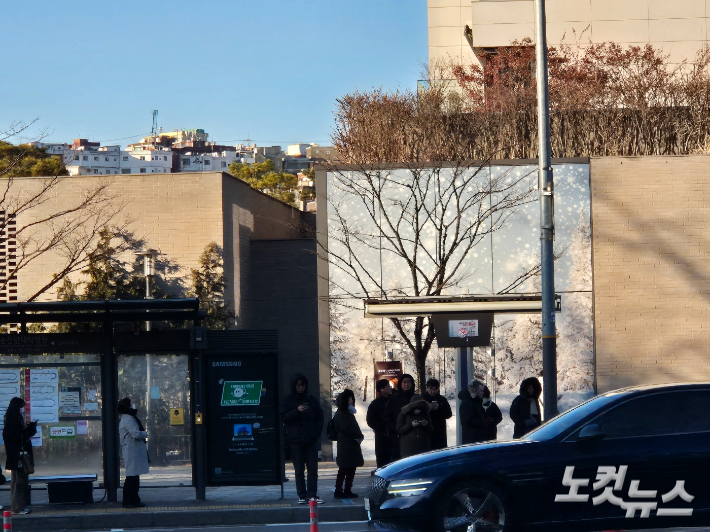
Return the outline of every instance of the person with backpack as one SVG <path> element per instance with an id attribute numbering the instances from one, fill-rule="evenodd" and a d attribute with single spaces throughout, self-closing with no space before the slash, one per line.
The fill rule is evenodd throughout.
<path id="1" fill-rule="evenodd" d="M 323 430 L 324 420 L 324 414 L 318 399 L 308 394 L 308 380 L 302 373 L 295 373 L 291 379 L 291 393 L 282 399 L 280 407 L 280 418 L 284 428 L 284 438 L 290 449 L 293 462 L 299 504 L 306 504 L 309 499 L 314 499 L 319 503 L 324 502 L 317 495 L 318 463 L 318 441 Z M 307 482 L 305 475 L 307 469 Z"/>
<path id="2" fill-rule="evenodd" d="M 333 418 L 333 424 L 336 432 L 337 450 L 336 462 L 339 468 L 336 479 L 334 498 L 339 499 L 348 499 L 358 497 L 352 490 L 356 468 L 364 466 L 364 461 L 361 446 L 364 437 L 355 416 L 356 410 L 354 406 L 355 398 L 353 391 L 346 389 L 336 397 L 337 410 Z"/>
<path id="3" fill-rule="evenodd" d="M 375 437 L 375 448 L 376 464 L 378 468 L 382 467 L 390 463 L 392 456 L 392 439 L 388 431 L 385 415 L 386 404 L 393 392 L 389 380 L 385 379 L 379 379 L 376 384 L 376 391 L 380 395 L 369 404 L 366 420 L 368 426 L 373 430 Z"/>

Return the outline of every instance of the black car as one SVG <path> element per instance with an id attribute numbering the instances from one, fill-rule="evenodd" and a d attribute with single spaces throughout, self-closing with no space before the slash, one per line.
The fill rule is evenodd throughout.
<path id="1" fill-rule="evenodd" d="M 365 505 L 377 529 L 400 529 L 430 531 L 506 531 L 527 527 L 563 530 L 592 530 L 698 526 L 710 524 L 710 384 L 672 384 L 628 388 L 603 394 L 556 417 L 519 440 L 468 445 L 431 452 L 399 460 L 373 473 L 371 490 Z"/>

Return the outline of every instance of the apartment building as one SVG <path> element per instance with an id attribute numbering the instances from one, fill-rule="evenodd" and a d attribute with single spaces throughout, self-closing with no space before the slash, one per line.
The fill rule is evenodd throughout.
<path id="1" fill-rule="evenodd" d="M 710 9 L 705 0 L 680 0 L 673 2 L 660 0 L 546 0 L 547 37 L 550 47 L 564 43 L 596 44 L 612 41 L 624 46 L 632 45 L 639 46 L 650 44 L 668 54 L 675 64 L 687 58 L 692 59 L 707 40 Z M 495 53 L 496 48 L 509 45 L 513 41 L 528 38 L 535 42 L 535 17 L 533 0 L 428 0 L 428 20 L 429 62 L 452 59 L 463 64 L 480 63 L 487 53 Z"/>
<path id="2" fill-rule="evenodd" d="M 120 145 L 102 146 L 96 142 L 90 142 L 86 139 L 75 139 L 72 144 L 33 142 L 32 145 L 41 148 L 45 148 L 48 155 L 61 156 L 70 176 L 130 174 L 142 174 L 167 173 L 171 172 L 173 154 L 169 148 L 162 148 L 158 150 L 141 148 L 129 150 L 121 150 Z"/>

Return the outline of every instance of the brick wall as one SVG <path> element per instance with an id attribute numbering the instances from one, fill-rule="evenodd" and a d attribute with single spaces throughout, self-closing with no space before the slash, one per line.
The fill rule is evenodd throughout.
<path id="1" fill-rule="evenodd" d="M 42 205 L 32 208 L 17 219 L 19 227 L 75 204 L 76 198 L 102 183 L 109 183 L 108 191 L 114 198 L 114 205 L 122 204 L 123 208 L 113 222 L 117 224 L 127 223 L 127 227 L 139 238 L 144 238 L 146 247 L 160 250 L 164 257 L 178 264 L 181 269 L 174 275 L 189 284 L 189 273 L 191 268 L 197 268 L 199 256 L 209 242 L 215 241 L 221 245 L 223 239 L 222 224 L 222 173 L 180 173 L 167 174 L 65 177 L 61 180 Z M 25 300 L 48 281 L 53 273 L 59 271 L 63 262 L 62 249 L 34 259 L 19 275 L 19 300 Z M 18 197 L 26 197 L 41 187 L 42 180 L 35 178 L 15 179 L 13 193 Z M 56 300 L 56 295 L 53 289 L 39 300 Z M 75 281 L 87 278 L 77 272 L 71 277 Z M 40 239 L 46 236 L 40 233 L 34 237 Z"/>
<path id="2" fill-rule="evenodd" d="M 591 162 L 592 229 L 596 366 L 598 388 L 601 392 L 627 385 L 684 381 L 710 381 L 710 241 L 710 158 L 706 156 L 677 156 L 679 157 L 594 158 Z"/>

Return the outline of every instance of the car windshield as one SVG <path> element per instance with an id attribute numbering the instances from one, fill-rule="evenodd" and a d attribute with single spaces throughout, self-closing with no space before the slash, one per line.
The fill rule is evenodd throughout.
<path id="1" fill-rule="evenodd" d="M 617 392 L 612 392 L 598 396 L 563 413 L 546 422 L 536 429 L 525 435 L 522 439 L 526 440 L 541 441 L 545 441 L 550 440 L 558 436 L 581 420 L 591 415 L 597 410 L 618 399 L 621 394 Z"/>

